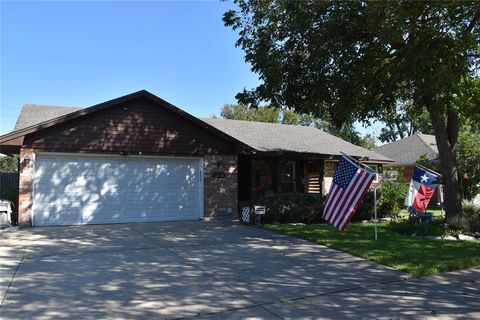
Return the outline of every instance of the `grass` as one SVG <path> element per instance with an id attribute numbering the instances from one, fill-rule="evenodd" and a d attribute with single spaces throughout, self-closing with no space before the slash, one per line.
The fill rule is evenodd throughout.
<path id="1" fill-rule="evenodd" d="M 433 240 L 416 237 L 405 236 L 388 230 L 388 222 L 381 222 L 378 226 L 378 240 L 374 241 L 374 228 L 373 223 L 360 223 L 350 224 L 343 233 L 328 225 L 264 225 L 265 229 L 301 238 L 361 257 L 382 264 L 386 265 L 415 276 L 421 276 L 470 267 L 480 264 L 480 241 L 461 241 Z"/>

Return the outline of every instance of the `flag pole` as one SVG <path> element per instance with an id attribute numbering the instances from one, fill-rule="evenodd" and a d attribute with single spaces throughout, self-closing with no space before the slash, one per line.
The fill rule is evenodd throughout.
<path id="1" fill-rule="evenodd" d="M 378 235 L 377 216 L 377 186 L 374 186 L 374 238 L 376 242 L 378 239 Z M 348 155 L 341 151 L 340 153 L 344 156 L 368 169 L 370 171 L 378 175 L 378 171 L 359 161 L 349 156 Z"/>
<path id="2" fill-rule="evenodd" d="M 424 170 L 430 173 L 438 176 L 442 176 L 443 175 L 439 173 L 434 171 L 434 170 L 429 169 L 417 163 L 415 163 L 415 165 Z"/>
<path id="3" fill-rule="evenodd" d="M 378 236 L 377 219 L 377 188 L 375 185 L 374 190 L 374 231 L 375 235 L 374 236 L 376 242 L 378 240 Z"/>
<path id="4" fill-rule="evenodd" d="M 340 152 L 341 154 L 351 160 L 367 169 L 372 172 L 377 173 L 378 173 L 377 171 L 367 165 L 352 157 L 351 157 L 345 153 L 341 151 Z"/>
<path id="5" fill-rule="evenodd" d="M 437 188 L 439 204 L 440 204 L 441 216 L 442 220 L 444 217 L 443 200 L 443 189 L 441 184 L 438 184 Z"/>

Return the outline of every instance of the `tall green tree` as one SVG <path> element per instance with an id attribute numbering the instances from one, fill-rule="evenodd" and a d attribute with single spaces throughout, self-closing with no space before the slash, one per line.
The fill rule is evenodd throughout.
<path id="1" fill-rule="evenodd" d="M 463 198 L 467 200 L 472 200 L 476 195 L 480 193 L 480 145 L 478 142 L 480 139 L 480 130 L 476 127 L 469 124 L 464 124 L 460 130 L 458 141 L 456 148 L 456 154 L 460 181 L 462 182 Z M 441 166 L 437 159 L 431 160 L 424 154 L 417 162 L 426 167 L 436 171 L 441 171 Z"/>
<path id="2" fill-rule="evenodd" d="M 461 82 L 478 76 L 480 32 L 480 3 L 476 1 L 339 1 L 235 0 L 238 9 L 227 11 L 223 17 L 225 25 L 240 33 L 236 44 L 244 50 L 246 61 L 250 63 L 254 72 L 258 73 L 262 82 L 258 87 L 239 93 L 236 99 L 247 105 L 255 105 L 264 100 L 273 106 L 292 107 L 299 113 L 311 113 L 336 125 L 357 121 L 368 121 L 373 118 L 380 119 L 386 114 L 395 112 L 398 101 L 412 101 L 413 113 L 427 112 L 437 141 L 446 187 L 446 217 L 450 219 L 461 213 L 461 188 L 455 155 L 460 119 L 468 115 L 466 109 L 457 109 L 452 101 L 461 92 Z"/>

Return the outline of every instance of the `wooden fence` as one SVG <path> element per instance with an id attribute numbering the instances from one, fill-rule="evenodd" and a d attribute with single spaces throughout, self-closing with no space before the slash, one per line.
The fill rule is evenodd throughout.
<path id="1" fill-rule="evenodd" d="M 3 199 L 7 199 L 12 201 L 15 203 L 17 202 L 18 192 L 18 174 L 16 173 L 0 173 L 0 198 Z"/>

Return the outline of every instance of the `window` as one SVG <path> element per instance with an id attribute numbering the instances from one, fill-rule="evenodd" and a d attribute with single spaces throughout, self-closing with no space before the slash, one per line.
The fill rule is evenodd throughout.
<path id="1" fill-rule="evenodd" d="M 289 161 L 284 163 L 281 167 L 281 174 L 280 181 L 281 193 L 294 193 L 296 192 L 295 181 L 295 162 L 293 161 Z"/>

